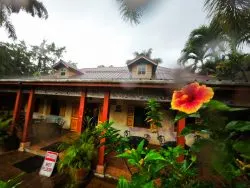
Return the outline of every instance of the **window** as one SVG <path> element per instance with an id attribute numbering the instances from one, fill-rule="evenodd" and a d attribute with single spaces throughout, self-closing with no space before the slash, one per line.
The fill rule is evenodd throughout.
<path id="1" fill-rule="evenodd" d="M 145 120 L 146 118 L 146 112 L 144 108 L 142 107 L 135 107 L 134 114 L 134 127 L 149 128 L 150 128 L 149 122 L 148 124 Z"/>
<path id="2" fill-rule="evenodd" d="M 37 98 L 35 101 L 34 108 L 34 112 L 39 112 L 39 108 L 41 104 L 41 102 L 40 98 Z"/>
<path id="3" fill-rule="evenodd" d="M 61 70 L 61 76 L 65 76 L 66 74 L 66 69 L 64 68 L 62 69 Z"/>
<path id="4" fill-rule="evenodd" d="M 138 74 L 143 74 L 143 76 L 146 72 L 146 65 L 144 64 L 140 64 L 142 65 L 138 65 Z"/>

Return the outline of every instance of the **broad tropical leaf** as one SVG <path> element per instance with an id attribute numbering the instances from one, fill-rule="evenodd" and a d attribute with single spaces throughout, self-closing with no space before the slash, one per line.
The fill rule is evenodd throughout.
<path id="1" fill-rule="evenodd" d="M 226 129 L 230 130 L 243 132 L 248 131 L 250 131 L 250 121 L 231 121 L 231 122 L 227 124 Z"/>

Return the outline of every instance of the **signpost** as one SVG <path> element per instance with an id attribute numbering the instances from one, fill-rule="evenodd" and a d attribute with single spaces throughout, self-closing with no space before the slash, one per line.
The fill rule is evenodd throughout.
<path id="1" fill-rule="evenodd" d="M 40 170 L 39 174 L 43 176 L 50 177 L 53 171 L 58 155 L 58 153 L 50 151 L 46 151 L 48 152 L 46 153 L 44 161 Z"/>

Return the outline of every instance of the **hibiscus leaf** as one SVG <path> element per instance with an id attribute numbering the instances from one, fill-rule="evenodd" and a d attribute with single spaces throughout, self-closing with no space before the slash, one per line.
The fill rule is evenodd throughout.
<path id="1" fill-rule="evenodd" d="M 190 117 L 199 118 L 200 118 L 200 114 L 198 112 L 196 113 L 191 114 L 187 114 L 183 112 L 178 112 L 176 116 L 175 117 L 174 122 L 176 122 L 184 118 Z"/>
<path id="2" fill-rule="evenodd" d="M 205 107 L 218 110 L 223 111 L 229 111 L 231 108 L 224 103 L 216 100 L 211 100 L 206 104 L 204 105 Z"/>
<path id="3" fill-rule="evenodd" d="M 226 129 L 231 130 L 239 131 L 241 132 L 250 131 L 250 121 L 232 121 L 228 123 L 226 127 Z"/>
<path id="4" fill-rule="evenodd" d="M 233 143 L 233 148 L 238 152 L 245 155 L 250 156 L 250 149 L 249 144 L 250 146 L 250 140 L 247 140 L 243 141 L 237 141 L 234 145 Z"/>
<path id="5" fill-rule="evenodd" d="M 208 103 L 204 104 L 204 107 L 221 111 L 236 111 L 245 110 L 248 108 L 236 108 L 230 107 L 224 103 L 220 101 L 214 100 L 210 100 Z"/>

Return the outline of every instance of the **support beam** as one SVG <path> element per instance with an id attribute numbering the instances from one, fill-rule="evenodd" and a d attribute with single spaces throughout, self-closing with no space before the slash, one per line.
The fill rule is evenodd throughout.
<path id="1" fill-rule="evenodd" d="M 23 147 L 27 146 L 29 142 L 28 137 L 29 132 L 30 128 L 31 121 L 32 119 L 33 111 L 34 97 L 35 99 L 34 93 L 34 89 L 31 89 L 29 93 L 28 103 L 27 106 L 25 118 L 24 129 L 23 128 L 22 142 L 21 142 L 19 150 L 22 151 L 25 149 Z"/>
<path id="2" fill-rule="evenodd" d="M 80 135 L 81 133 L 83 130 L 82 131 L 82 126 L 84 119 L 84 115 L 86 100 L 86 92 L 84 91 L 81 92 L 80 100 L 78 119 L 77 127 L 77 131 Z"/>
<path id="3" fill-rule="evenodd" d="M 186 121 L 185 123 L 185 118 L 180 120 L 179 120 L 177 124 L 177 145 L 179 145 L 183 147 L 184 149 L 185 145 L 185 137 L 180 135 L 182 134 L 181 133 L 182 131 L 185 127 Z M 177 160 L 178 162 L 182 162 L 184 160 L 184 156 L 180 156 Z"/>
<path id="4" fill-rule="evenodd" d="M 110 92 L 108 91 L 109 92 L 105 92 L 104 97 L 103 107 L 102 112 L 102 116 L 101 121 L 104 122 L 108 121 L 109 107 Z M 99 149 L 98 159 L 98 163 L 96 171 L 99 174 L 104 175 L 104 158 L 105 150 L 105 146 L 101 146 Z M 105 138 L 104 138 L 99 142 L 103 143 L 105 142 Z"/>
<path id="5" fill-rule="evenodd" d="M 14 134 L 15 128 L 16 125 L 20 117 L 21 104 L 22 96 L 22 91 L 20 88 L 17 92 L 16 97 L 14 109 L 13 114 L 13 118 L 12 123 L 10 129 L 10 133 L 13 134 Z"/>

